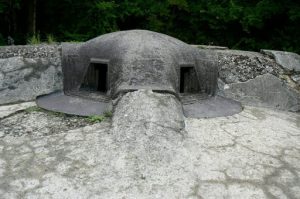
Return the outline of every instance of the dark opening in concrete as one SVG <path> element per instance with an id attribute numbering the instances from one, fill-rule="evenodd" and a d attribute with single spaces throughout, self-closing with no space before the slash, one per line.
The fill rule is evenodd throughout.
<path id="1" fill-rule="evenodd" d="M 194 67 L 190 66 L 184 66 L 180 68 L 180 93 L 196 93 L 200 91 L 199 83 L 196 72 Z"/>
<path id="2" fill-rule="evenodd" d="M 107 85 L 108 83 L 108 79 L 107 74 L 108 70 L 108 66 L 107 64 L 99 63 L 91 63 L 85 76 L 83 81 L 81 85 L 81 90 L 96 91 L 106 93 L 108 89 Z"/>

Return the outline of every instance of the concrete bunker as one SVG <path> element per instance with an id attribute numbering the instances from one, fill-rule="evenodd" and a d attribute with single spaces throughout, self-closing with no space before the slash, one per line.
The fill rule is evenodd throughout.
<path id="1" fill-rule="evenodd" d="M 43 96 L 37 98 L 37 104 L 44 108 L 56 111 L 79 115 L 98 115 L 112 109 L 112 100 L 117 98 L 125 93 L 138 90 L 151 90 L 155 92 L 173 94 L 181 103 L 186 117 L 211 117 L 229 115 L 241 111 L 240 104 L 232 100 L 222 98 L 216 95 L 217 88 L 218 66 L 206 53 L 177 39 L 163 34 L 145 30 L 132 30 L 128 31 L 121 31 L 103 35 L 83 43 L 77 44 L 66 43 L 62 44 L 63 91 Z M 223 106 L 225 100 L 227 105 Z"/>

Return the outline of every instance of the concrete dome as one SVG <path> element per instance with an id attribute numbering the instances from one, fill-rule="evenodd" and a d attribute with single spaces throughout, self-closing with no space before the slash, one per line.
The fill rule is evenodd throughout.
<path id="1" fill-rule="evenodd" d="M 103 35 L 88 41 L 79 46 L 74 51 L 74 47 L 69 45 L 64 46 L 63 51 L 64 91 L 68 94 L 69 90 L 73 92 L 79 90 L 91 64 L 102 64 L 107 65 L 107 83 L 105 92 L 113 98 L 121 92 L 124 92 L 141 89 L 148 89 L 176 94 L 180 92 L 180 68 L 189 68 L 194 71 L 192 88 L 193 92 L 204 92 L 210 94 L 214 94 L 216 88 L 217 76 L 217 66 L 206 57 L 206 54 L 202 53 L 198 49 L 170 36 L 150 31 L 142 30 L 130 30 L 111 33 Z"/>

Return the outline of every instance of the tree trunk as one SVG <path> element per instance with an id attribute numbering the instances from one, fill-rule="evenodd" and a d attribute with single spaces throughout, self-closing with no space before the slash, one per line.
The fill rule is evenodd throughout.
<path id="1" fill-rule="evenodd" d="M 17 23 L 16 8 L 14 4 L 15 2 L 12 0 L 10 0 L 8 3 L 8 7 L 6 19 L 8 23 L 8 35 L 11 36 L 15 34 L 16 32 L 17 27 Z"/>
<path id="2" fill-rule="evenodd" d="M 27 31 L 29 35 L 35 35 L 36 33 L 36 6 L 37 0 L 27 0 L 28 4 L 27 3 L 28 7 L 28 25 L 27 29 L 28 29 Z"/>

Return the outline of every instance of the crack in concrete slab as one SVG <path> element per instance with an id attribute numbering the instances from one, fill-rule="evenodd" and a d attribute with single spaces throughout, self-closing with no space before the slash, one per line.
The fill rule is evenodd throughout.
<path id="1" fill-rule="evenodd" d="M 257 108 L 246 107 L 244 111 L 237 115 L 228 117 L 208 119 L 185 119 L 186 131 L 183 137 L 177 133 L 178 129 L 159 122 L 137 121 L 137 125 L 142 125 L 145 130 L 150 123 L 156 132 L 141 132 L 135 135 L 138 142 L 120 142 L 117 138 L 122 135 L 110 130 L 111 120 L 105 122 L 46 136 L 39 136 L 35 134 L 25 134 L 19 137 L 14 137 L 9 134 L 0 138 L 0 195 L 4 198 L 35 198 L 46 197 L 59 198 L 90 197 L 111 198 L 133 197 L 144 198 L 218 198 L 222 197 L 233 198 L 286 198 L 295 199 L 300 197 L 300 149 L 298 132 L 293 119 L 296 114 L 261 109 L 264 119 L 252 115 L 252 111 Z M 20 118 L 15 120 L 21 122 Z M 37 130 L 44 128 L 40 126 Z"/>

